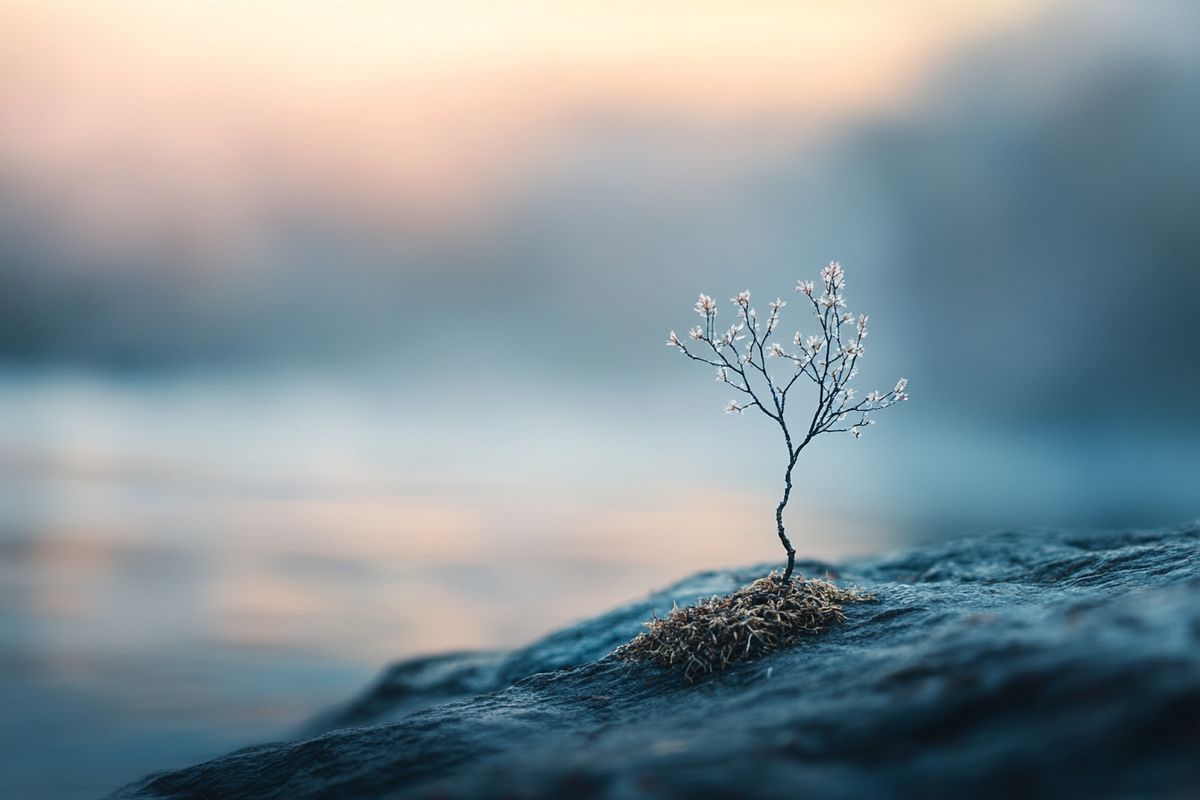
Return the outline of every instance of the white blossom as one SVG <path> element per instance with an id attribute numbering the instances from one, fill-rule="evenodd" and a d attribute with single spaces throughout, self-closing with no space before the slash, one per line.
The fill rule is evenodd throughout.
<path id="1" fill-rule="evenodd" d="M 675 331 L 671 330 L 665 344 L 670 347 L 678 347 L 682 344 Z"/>
<path id="2" fill-rule="evenodd" d="M 780 297 L 775 300 L 769 303 L 770 312 L 767 329 L 768 333 L 773 332 L 779 320 L 781 308 L 787 304 Z"/>
<path id="3" fill-rule="evenodd" d="M 739 414 L 743 413 L 745 407 L 741 405 L 735 400 L 731 400 L 725 408 L 725 414 Z"/>
<path id="4" fill-rule="evenodd" d="M 873 390 L 865 396 L 866 401 L 872 404 L 876 404 L 883 400 L 883 395 L 877 390 Z"/>
<path id="5" fill-rule="evenodd" d="M 768 357 L 781 357 L 785 355 L 783 347 L 777 342 L 771 344 L 768 350 Z"/>
<path id="6" fill-rule="evenodd" d="M 699 340 L 704 338 L 704 331 L 699 326 L 695 326 L 689 331 L 689 335 L 691 339 L 695 340 Z"/>
<path id="7" fill-rule="evenodd" d="M 799 281 L 795 290 L 811 296 L 814 290 L 814 283 L 811 281 Z"/>
<path id="8" fill-rule="evenodd" d="M 807 340 L 807 345 L 810 350 L 814 352 L 824 347 L 826 343 L 824 338 L 819 336 L 809 336 Z"/>
<path id="9" fill-rule="evenodd" d="M 746 307 L 750 301 L 751 294 L 749 290 L 740 292 L 730 300 L 740 306 Z"/>
<path id="10" fill-rule="evenodd" d="M 844 283 L 844 272 L 839 262 L 831 261 L 822 271 L 822 277 L 826 285 L 835 288 L 840 288 Z"/>
<path id="11" fill-rule="evenodd" d="M 840 295 L 834 292 L 827 291 L 820 299 L 819 303 L 827 308 L 833 308 L 844 307 L 846 304 L 844 298 Z"/>
<path id="12" fill-rule="evenodd" d="M 849 356 L 861 356 L 865 351 L 865 349 L 859 341 L 855 340 L 848 343 L 843 347 L 843 351 Z"/>
<path id="13" fill-rule="evenodd" d="M 717 306 L 713 298 L 705 294 L 701 293 L 695 306 L 695 310 L 701 317 L 715 317 L 717 313 Z"/>
<path id="14" fill-rule="evenodd" d="M 719 367 L 716 372 L 716 382 L 727 383 L 728 381 L 728 375 L 726 367 Z"/>

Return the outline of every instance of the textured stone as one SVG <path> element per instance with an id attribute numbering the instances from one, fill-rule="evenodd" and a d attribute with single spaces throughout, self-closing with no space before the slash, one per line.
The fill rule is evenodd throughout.
<path id="1" fill-rule="evenodd" d="M 687 686 L 675 674 L 606 657 L 635 634 L 651 613 L 736 588 L 765 573 L 765 568 L 700 574 L 651 597 L 571 627 L 509 654 L 459 654 L 404 662 L 391 668 L 368 693 L 314 721 L 302 739 L 246 749 L 197 766 L 144 779 L 113 794 L 115 798 L 679 797 L 947 798 L 1200 796 L 1200 531 L 1191 526 L 1168 530 L 1094 533 L 1024 532 L 953 541 L 839 565 L 803 563 L 804 572 L 859 585 L 878 596 L 878 603 L 850 605 L 844 625 L 790 648 Z"/>

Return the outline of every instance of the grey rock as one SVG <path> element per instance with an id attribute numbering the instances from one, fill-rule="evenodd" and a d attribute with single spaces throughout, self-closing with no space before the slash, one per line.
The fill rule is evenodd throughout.
<path id="1" fill-rule="evenodd" d="M 392 667 L 366 694 L 314 721 L 299 740 L 250 748 L 183 770 L 151 776 L 116 792 L 114 798 L 734 797 L 901 798 L 1122 797 L 1200 797 L 1200 528 L 1193 525 L 1167 530 L 1087 533 L 1037 532 L 1007 533 L 931 545 L 888 557 L 853 560 L 839 567 L 809 562 L 803 570 L 861 586 L 878 595 L 878 603 L 850 606 L 845 625 L 784 651 L 687 686 L 674 673 L 608 658 L 613 648 L 634 636 L 651 613 L 736 588 L 765 573 L 765 568 L 700 574 L 646 599 L 563 630 L 512 654 L 464 653 L 408 661 Z"/>

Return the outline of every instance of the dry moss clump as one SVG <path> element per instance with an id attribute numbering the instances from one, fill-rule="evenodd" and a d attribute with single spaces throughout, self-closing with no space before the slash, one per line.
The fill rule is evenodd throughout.
<path id="1" fill-rule="evenodd" d="M 615 656 L 634 662 L 648 661 L 664 667 L 682 669 L 684 680 L 690 683 L 707 674 L 725 669 L 734 662 L 757 658 L 792 644 L 804 637 L 820 633 L 845 619 L 844 608 L 846 604 L 871 600 L 872 596 L 855 589 L 842 589 L 827 581 L 798 579 L 784 583 L 778 574 L 773 573 L 727 596 L 716 596 L 692 606 L 674 608 L 667 616 L 646 622 L 647 630 L 616 650 Z"/>

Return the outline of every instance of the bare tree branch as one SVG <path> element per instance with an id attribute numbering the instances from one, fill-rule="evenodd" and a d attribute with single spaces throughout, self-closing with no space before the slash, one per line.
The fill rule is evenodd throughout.
<path id="1" fill-rule="evenodd" d="M 716 360 L 693 353 L 672 330 L 666 345 L 677 348 L 686 358 L 718 369 L 718 379 L 744 395 L 749 402 L 730 401 L 725 411 L 740 414 L 750 408 L 757 408 L 779 426 L 788 453 L 783 496 L 776 509 L 777 534 L 788 556 L 784 579 L 789 580 L 793 572 L 795 551 L 785 531 L 783 515 L 793 488 L 792 473 L 801 452 L 818 434 L 849 432 L 856 438 L 875 421 L 869 415 L 908 399 L 906 379 L 901 378 L 889 392 L 872 391 L 856 403 L 849 385 L 857 375 L 857 363 L 865 352 L 863 341 L 867 336 L 867 316 L 856 317 L 845 310 L 844 271 L 836 261 L 822 269 L 820 285 L 802 280 L 795 289 L 808 299 L 821 332 L 805 339 L 798 331 L 792 341 L 800 353 L 788 352 L 779 343 L 766 344 L 778 326 L 784 301 L 777 299 L 770 304 L 765 330 L 761 329 L 756 310 L 750 304 L 750 291 L 739 292 L 732 300 L 737 310 L 737 321 L 719 337 L 716 331 L 717 304 L 710 296 L 701 293 L 694 309 L 705 323 L 690 330 L 689 337 L 708 346 Z M 816 385 L 816 397 L 803 437 L 794 445 L 787 413 L 788 393 L 803 374 Z M 792 367 L 791 373 L 777 381 L 767 363 L 772 358 Z M 854 330 L 843 335 L 843 328 L 852 325 Z"/>

